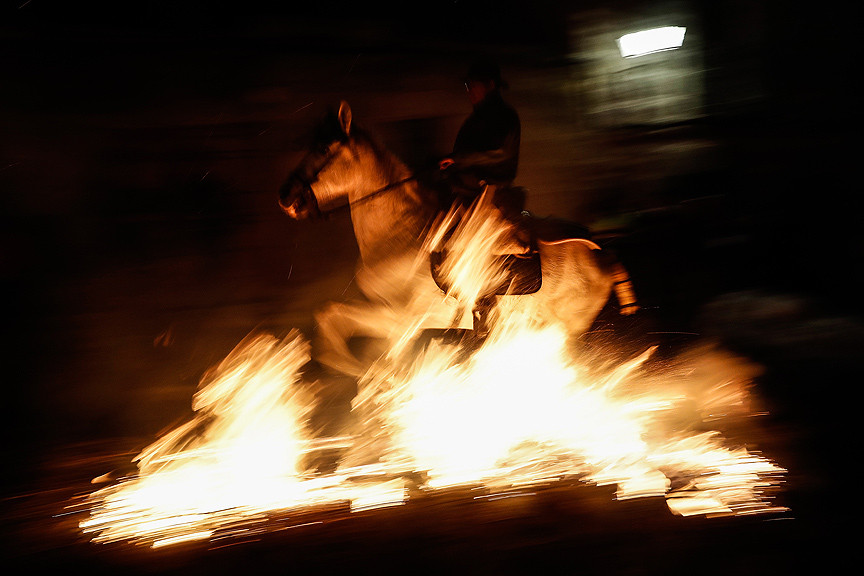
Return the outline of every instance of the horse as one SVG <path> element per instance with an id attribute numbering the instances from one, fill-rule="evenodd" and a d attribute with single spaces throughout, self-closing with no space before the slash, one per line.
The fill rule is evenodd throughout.
<path id="1" fill-rule="evenodd" d="M 442 210 L 435 193 L 394 154 L 381 145 L 372 135 L 355 124 L 350 106 L 343 100 L 335 114 L 331 113 L 319 125 L 317 139 L 279 190 L 279 207 L 292 219 L 318 218 L 338 209 L 349 208 L 359 254 L 355 280 L 364 297 L 356 301 L 331 302 L 315 313 L 316 332 L 313 338 L 314 361 L 334 372 L 360 379 L 369 366 L 369 359 L 350 345 L 357 336 L 389 343 L 377 352 L 416 341 L 426 330 L 473 330 L 476 326 L 476 302 L 465 303 L 442 290 L 441 282 L 435 279 L 430 261 L 443 241 Z M 532 313 L 564 327 L 569 336 L 577 338 L 588 330 L 616 288 L 630 287 L 624 268 L 591 239 L 535 225 L 537 236 L 535 242 L 542 278 L 537 289 L 524 294 L 499 292 L 484 299 L 494 305 L 505 301 L 513 307 L 531 306 Z M 636 303 L 620 296 L 627 293 L 617 290 L 622 313 L 634 311 Z"/>

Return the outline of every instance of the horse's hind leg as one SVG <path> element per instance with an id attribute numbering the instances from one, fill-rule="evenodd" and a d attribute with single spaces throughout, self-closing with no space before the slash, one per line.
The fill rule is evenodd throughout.
<path id="1" fill-rule="evenodd" d="M 619 305 L 619 314 L 624 315 L 630 315 L 636 313 L 639 309 L 632 281 L 627 270 L 612 250 L 607 248 L 596 252 L 603 268 L 612 278 L 612 286 L 614 293 Z"/>
<path id="2" fill-rule="evenodd" d="M 629 273 L 620 262 L 617 262 L 613 269 L 613 285 L 619 304 L 619 313 L 623 315 L 630 315 L 636 313 L 639 309 L 632 283 Z"/>

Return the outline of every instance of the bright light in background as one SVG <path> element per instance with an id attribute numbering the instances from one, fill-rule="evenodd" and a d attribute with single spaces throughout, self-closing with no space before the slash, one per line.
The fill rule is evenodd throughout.
<path id="1" fill-rule="evenodd" d="M 636 57 L 656 52 L 680 48 L 683 43 L 684 36 L 686 31 L 686 27 L 668 26 L 627 34 L 617 40 L 622 58 Z"/>

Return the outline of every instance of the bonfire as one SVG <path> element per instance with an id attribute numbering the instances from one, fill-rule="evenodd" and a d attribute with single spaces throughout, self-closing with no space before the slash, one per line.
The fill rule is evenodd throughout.
<path id="1" fill-rule="evenodd" d="M 616 499 L 663 497 L 672 513 L 684 516 L 719 516 L 779 512 L 771 497 L 786 472 L 772 460 L 726 441 L 710 424 L 726 417 L 751 417 L 751 373 L 745 362 L 708 345 L 697 360 L 725 367 L 713 378 L 695 377 L 692 363 L 653 362 L 654 346 L 622 362 L 576 345 L 564 327 L 528 306 L 509 307 L 506 297 L 486 312 L 488 332 L 483 338 L 433 340 L 423 347 L 410 346 L 421 322 L 405 322 L 405 333 L 393 335 L 390 347 L 367 368 L 352 407 L 352 435 L 315 438 L 307 424 L 316 402 L 302 369 L 311 360 L 309 339 L 295 329 L 282 336 L 251 333 L 229 356 L 204 376 L 192 403 L 195 417 L 157 440 L 136 457 L 137 472 L 89 495 L 89 516 L 79 527 L 96 542 L 124 542 L 157 547 L 262 529 L 273 514 L 297 515 L 320 506 L 343 505 L 354 511 L 406 504 L 414 494 L 463 486 L 482 487 L 489 493 L 528 491 L 564 481 L 615 487 Z M 485 283 L 501 283 L 493 266 L 498 229 L 490 226 L 488 212 L 467 216 L 449 239 L 453 260 L 444 267 L 450 291 L 441 298 L 458 298 L 465 307 L 475 305 Z M 308 456 L 322 450 L 338 450 L 343 457 L 333 471 L 321 473 L 307 468 Z M 441 239 L 441 225 L 452 231 L 452 219 L 444 218 L 428 237 L 430 251 Z"/>

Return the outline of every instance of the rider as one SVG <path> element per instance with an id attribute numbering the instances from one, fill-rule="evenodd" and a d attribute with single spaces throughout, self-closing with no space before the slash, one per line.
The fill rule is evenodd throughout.
<path id="1" fill-rule="evenodd" d="M 451 154 L 439 161 L 439 169 L 451 175 L 451 202 L 468 205 L 488 187 L 495 204 L 508 220 L 517 225 L 524 205 L 524 191 L 511 185 L 517 174 L 521 136 L 521 125 L 518 113 L 503 97 L 502 91 L 510 86 L 502 77 L 499 66 L 491 60 L 478 60 L 471 65 L 463 81 L 473 110 L 459 130 Z"/>

